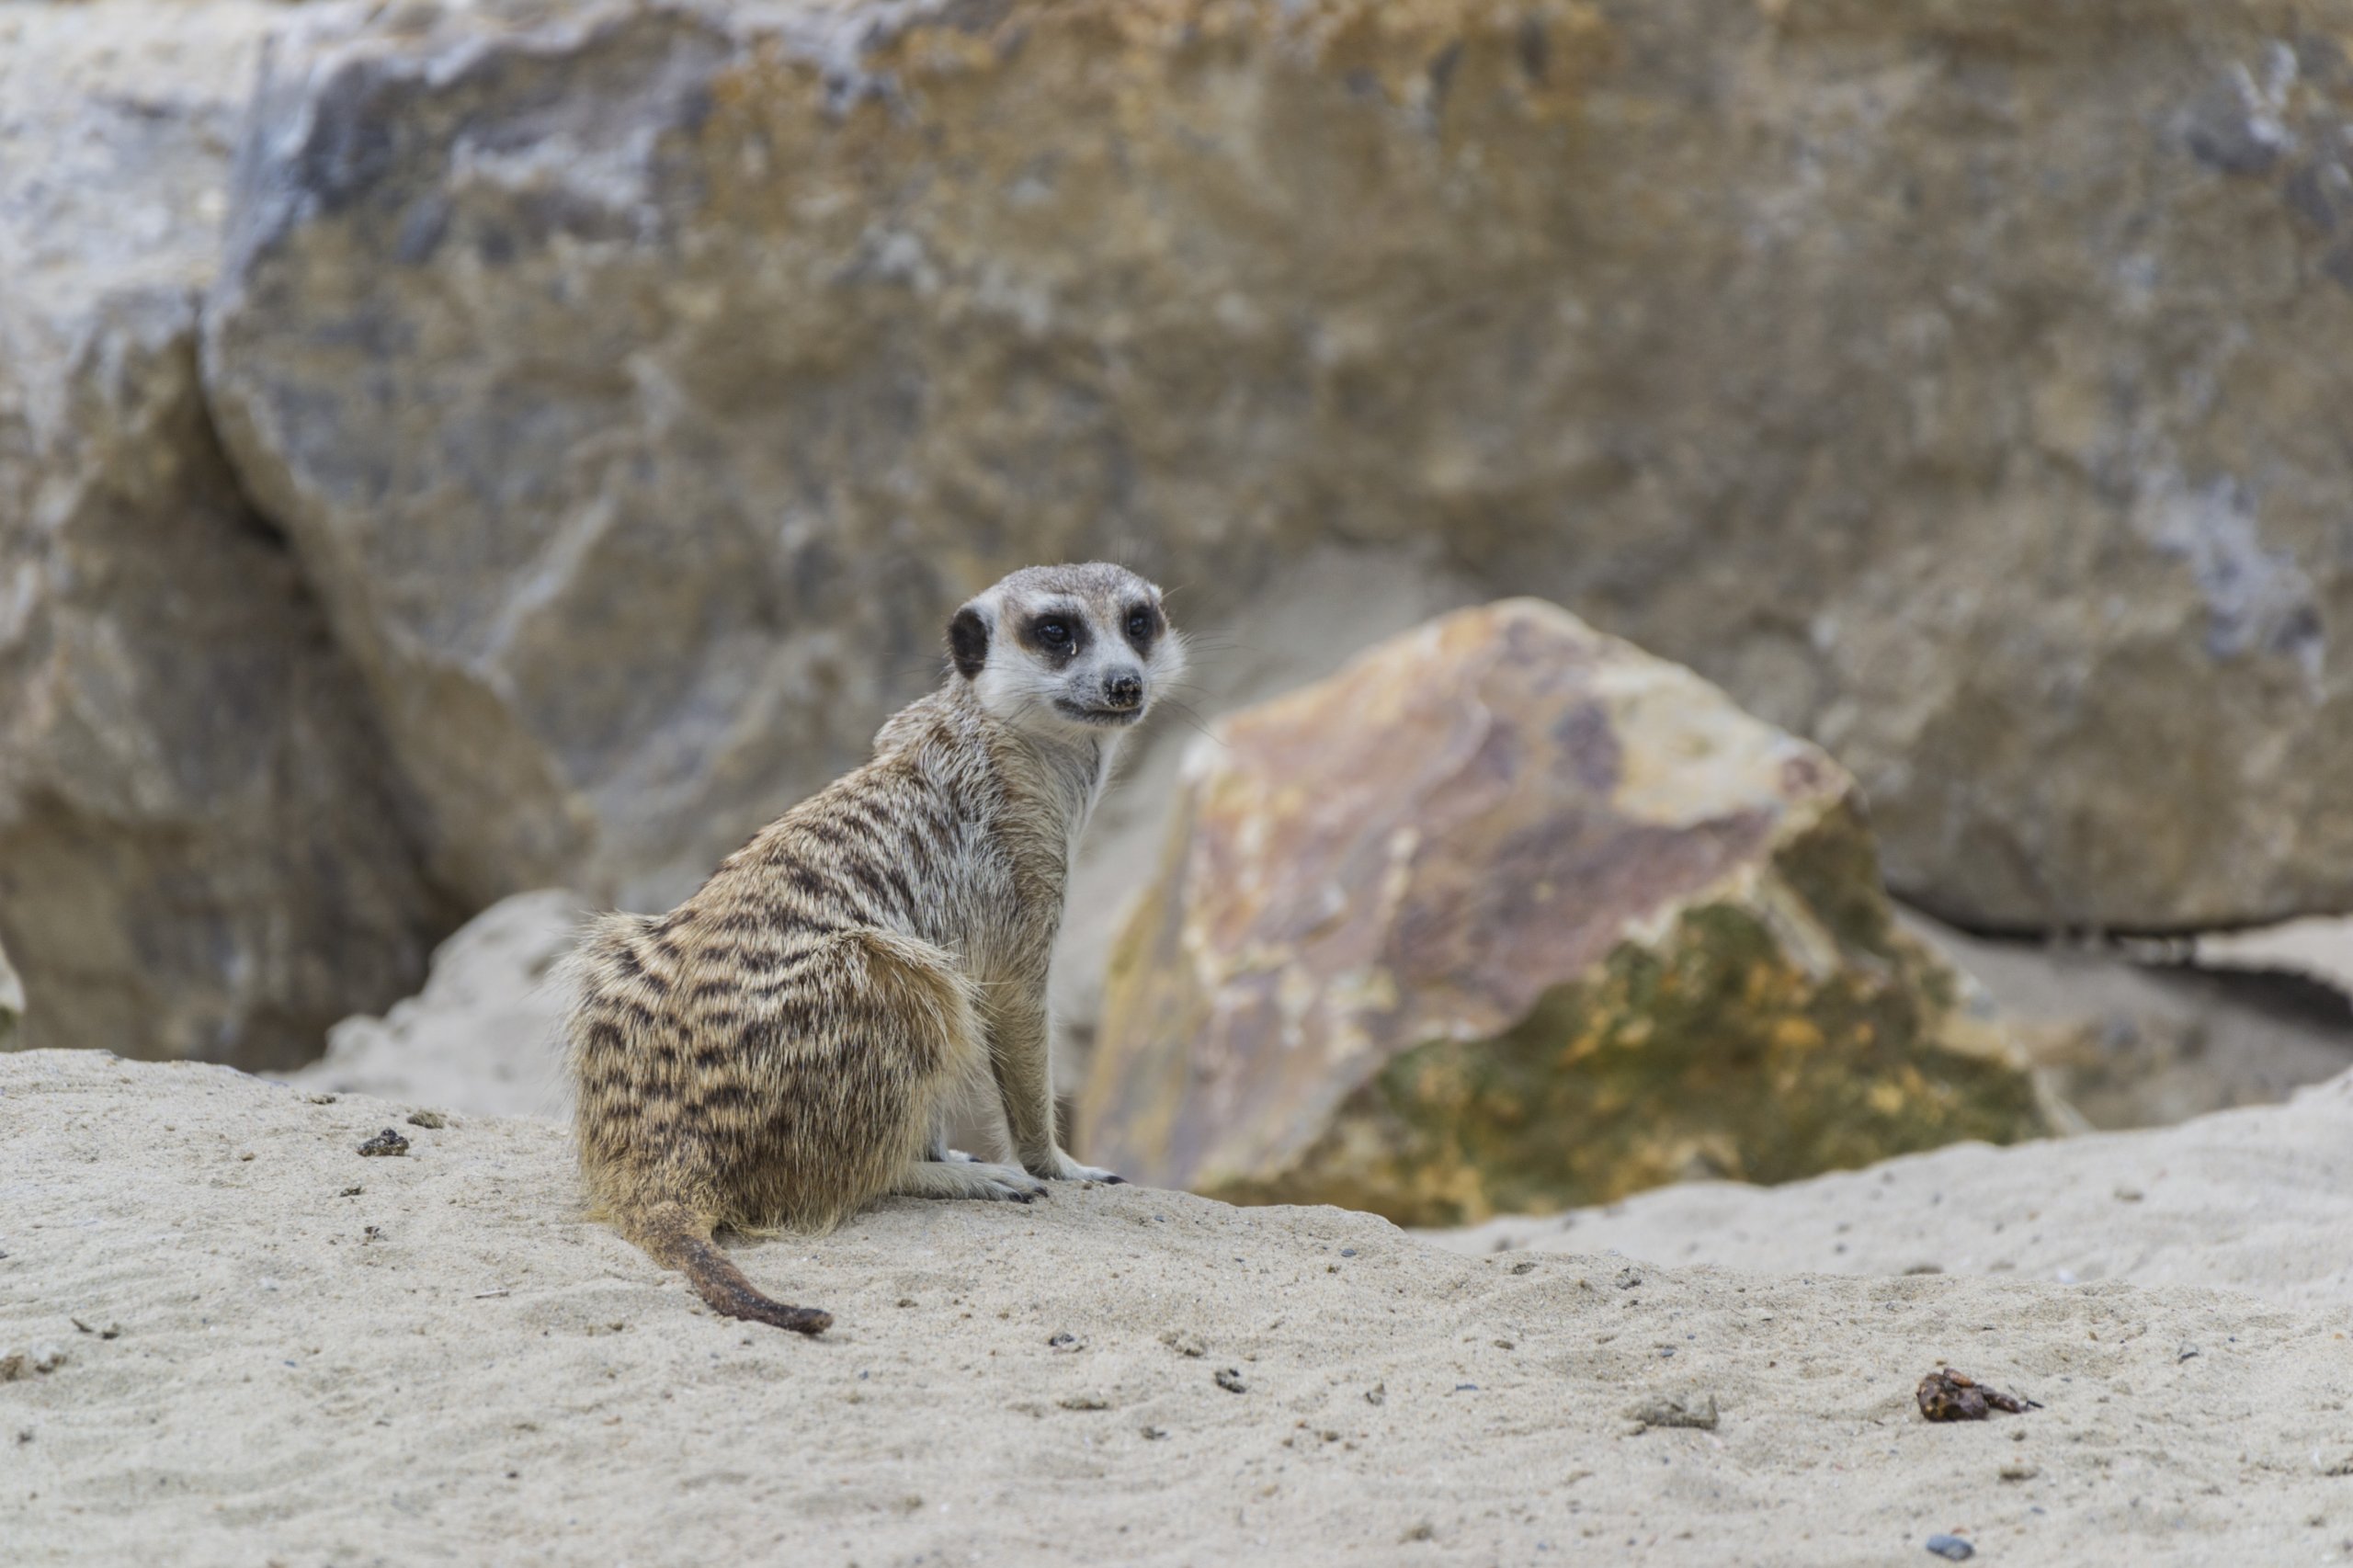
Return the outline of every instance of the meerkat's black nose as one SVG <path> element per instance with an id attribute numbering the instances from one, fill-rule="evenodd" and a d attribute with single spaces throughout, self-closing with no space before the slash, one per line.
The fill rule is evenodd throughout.
<path id="1" fill-rule="evenodd" d="M 1143 682 L 1140 675 L 1132 671 L 1124 671 L 1107 676 L 1104 687 L 1105 700 L 1109 707 L 1121 710 L 1133 709 L 1141 703 L 1143 692 Z"/>

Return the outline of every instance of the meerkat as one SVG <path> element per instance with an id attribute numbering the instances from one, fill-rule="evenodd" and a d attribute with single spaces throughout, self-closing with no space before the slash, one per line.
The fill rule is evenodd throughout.
<path id="1" fill-rule="evenodd" d="M 575 997 L 566 1028 L 579 1156 L 593 1209 L 725 1314 L 813 1335 L 831 1326 L 829 1312 L 779 1302 L 757 1290 L 713 1241 L 716 1229 L 824 1231 L 884 1194 L 1031 1202 L 1053 1181 L 1120 1181 L 1069 1157 L 1058 1141 L 1051 1075 L 1048 977 L 1072 857 L 1124 738 L 1184 669 L 1187 655 L 1155 586 L 1119 565 L 1090 563 L 1017 571 L 957 609 L 948 627 L 944 684 L 882 724 L 868 762 L 792 809 L 725 859 L 697 892 L 662 917 L 611 914 L 590 924 L 569 963 Z M 961 1098 L 995 1082 L 1017 1165 L 980 1162 L 946 1147 L 946 1121 Z"/>

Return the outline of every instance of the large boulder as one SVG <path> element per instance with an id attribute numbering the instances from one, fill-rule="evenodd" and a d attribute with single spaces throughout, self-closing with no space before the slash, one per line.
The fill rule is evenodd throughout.
<path id="1" fill-rule="evenodd" d="M 2005 1142 L 2046 1128 L 2030 1075 L 1972 1009 L 1963 981 L 1894 927 L 1853 781 L 1820 750 L 1748 717 L 1700 679 L 1535 600 L 1456 613 L 1375 648 L 1324 682 L 1227 719 L 1196 749 L 1157 882 L 1146 889 L 1114 952 L 1099 1037 L 1078 1111 L 1079 1147 L 1131 1176 L 1243 1201 L 1332 1202 L 1429 1225 L 1600 1200 L 1693 1174 L 1776 1181 L 1969 1137 Z"/>
<path id="2" fill-rule="evenodd" d="M 355 669 L 336 649 L 282 538 L 245 503 L 212 430 L 197 369 L 198 303 L 216 267 L 231 151 L 271 7 L 223 0 L 197 6 L 108 3 L 14 8 L 0 17 L 0 930 L 31 1003 L 17 1044 L 101 1046 L 131 1055 L 201 1055 L 259 1067 L 315 1055 L 326 1026 L 358 1006 L 381 1006 L 413 989 L 444 912 L 421 878 L 383 745 Z"/>
<path id="3" fill-rule="evenodd" d="M 208 373 L 239 467 L 294 540 L 426 800 L 433 864 L 474 900 L 559 881 L 640 905 L 675 895 L 756 821 L 858 756 L 877 716 L 928 676 L 942 608 L 1016 562 L 1110 551 L 1182 585 L 1194 625 L 1220 621 L 1274 563 L 1323 541 L 1430 548 L 1490 587 L 1552 597 L 1717 679 L 1761 715 L 1830 745 L 1870 791 L 1894 882 L 1940 913 L 1981 925 L 2182 927 L 2353 904 L 2353 815 L 2325 809 L 2328 782 L 2353 772 L 2353 668 L 2334 631 L 2353 608 L 2340 368 L 2353 357 L 2353 75 L 2341 38 L 2287 0 L 2048 6 L 2019 0 L 1503 0 L 843 5 L 741 8 L 688 4 L 335 8 L 300 14 L 272 60 L 243 157 L 229 265 L 210 319 Z"/>

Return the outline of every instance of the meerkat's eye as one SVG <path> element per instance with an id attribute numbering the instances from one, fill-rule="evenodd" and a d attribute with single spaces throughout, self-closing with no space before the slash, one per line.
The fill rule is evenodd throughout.
<path id="1" fill-rule="evenodd" d="M 1131 639 L 1141 642 L 1148 638 L 1153 631 L 1153 620 L 1149 609 L 1137 608 L 1131 610 L 1127 619 L 1127 633 Z"/>
<path id="2" fill-rule="evenodd" d="M 1033 631 L 1040 641 L 1051 647 L 1062 648 L 1072 641 L 1072 631 L 1067 622 L 1062 619 L 1050 618 L 1038 621 Z"/>

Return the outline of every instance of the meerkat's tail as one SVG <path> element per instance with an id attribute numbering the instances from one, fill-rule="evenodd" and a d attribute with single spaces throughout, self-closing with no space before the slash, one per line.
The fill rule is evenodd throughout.
<path id="1" fill-rule="evenodd" d="M 761 1293 L 712 1239 L 713 1224 L 675 1199 L 656 1200 L 628 1219 L 622 1229 L 658 1261 L 683 1273 L 705 1302 L 723 1315 L 813 1335 L 824 1332 L 834 1324 L 833 1314 L 821 1309 L 787 1305 Z"/>

